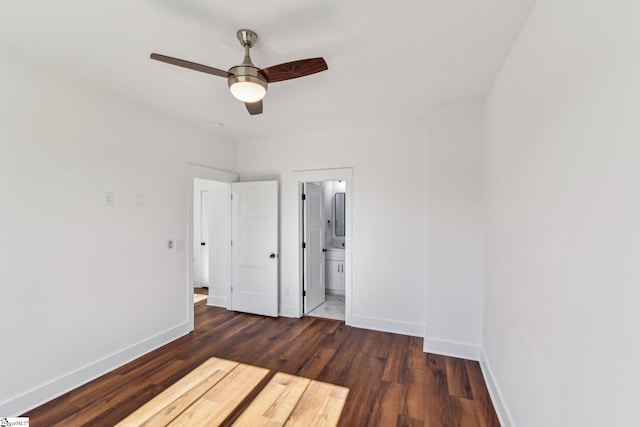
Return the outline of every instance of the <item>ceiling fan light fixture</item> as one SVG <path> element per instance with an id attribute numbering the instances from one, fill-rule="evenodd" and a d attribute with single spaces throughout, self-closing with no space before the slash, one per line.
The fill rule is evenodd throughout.
<path id="1" fill-rule="evenodd" d="M 233 96 L 242 102 L 249 103 L 257 102 L 263 99 L 266 94 L 268 85 L 266 81 L 259 73 L 257 68 L 250 66 L 238 66 L 230 69 L 229 71 L 228 86 Z"/>
<path id="2" fill-rule="evenodd" d="M 251 103 L 261 101 L 266 94 L 266 85 L 262 84 L 259 80 L 260 79 L 250 78 L 243 81 L 237 81 L 233 83 L 230 83 L 230 90 L 233 96 L 243 102 Z"/>

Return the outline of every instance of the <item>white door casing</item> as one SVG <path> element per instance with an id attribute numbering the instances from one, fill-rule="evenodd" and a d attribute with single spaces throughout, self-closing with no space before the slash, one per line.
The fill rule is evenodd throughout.
<path id="1" fill-rule="evenodd" d="M 303 251 L 304 261 L 304 312 L 307 313 L 313 310 L 325 301 L 325 280 L 324 249 L 325 243 L 324 226 L 324 190 L 322 185 L 318 183 L 304 183 L 304 240 L 305 246 Z"/>
<path id="2" fill-rule="evenodd" d="M 232 310 L 277 317 L 278 313 L 278 181 L 273 181 L 232 183 L 232 280 L 230 309 Z"/>

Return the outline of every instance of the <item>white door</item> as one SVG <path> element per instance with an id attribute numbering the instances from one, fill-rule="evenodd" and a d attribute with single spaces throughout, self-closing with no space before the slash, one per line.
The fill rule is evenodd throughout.
<path id="1" fill-rule="evenodd" d="M 232 183 L 232 267 L 231 310 L 278 317 L 278 181 L 266 181 L 264 182 Z"/>
<path id="2" fill-rule="evenodd" d="M 200 264 L 201 268 L 200 275 L 200 287 L 208 287 L 209 283 L 209 210 L 208 191 L 206 190 L 200 192 L 200 202 L 201 209 L 200 222 L 200 234 L 199 238 L 200 250 Z"/>
<path id="3" fill-rule="evenodd" d="M 304 308 L 305 313 L 310 312 L 325 301 L 325 282 L 324 247 L 325 243 L 324 226 L 324 190 L 322 184 L 316 183 L 305 183 L 303 189 L 305 197 L 304 202 L 304 247 L 303 251 L 304 261 Z"/>

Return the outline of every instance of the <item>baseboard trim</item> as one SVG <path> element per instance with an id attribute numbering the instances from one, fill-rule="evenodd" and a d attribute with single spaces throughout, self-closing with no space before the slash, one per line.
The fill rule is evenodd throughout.
<path id="1" fill-rule="evenodd" d="M 349 326 L 386 332 L 418 337 L 423 337 L 425 332 L 423 323 L 407 322 L 387 319 L 360 315 L 352 315 L 349 323 L 348 324 Z"/>
<path id="2" fill-rule="evenodd" d="M 480 361 L 482 356 L 482 348 L 479 346 L 471 344 L 459 342 L 425 337 L 423 346 L 424 352 L 437 354 L 476 361 Z"/>
<path id="3" fill-rule="evenodd" d="M 491 366 L 485 352 L 484 348 L 482 348 L 480 364 L 484 379 L 499 420 L 502 427 L 509 427 L 516 426 L 509 411 L 502 393 L 493 373 Z"/>
<path id="4" fill-rule="evenodd" d="M 160 333 L 82 367 L 12 398 L 0 403 L 0 415 L 5 416 L 18 416 L 95 379 L 113 370 L 190 332 L 189 323 L 187 322 Z"/>
<path id="5" fill-rule="evenodd" d="M 210 306 L 222 307 L 223 308 L 228 308 L 227 302 L 227 298 L 226 297 L 222 297 L 214 296 L 209 295 L 207 298 L 207 305 Z"/>

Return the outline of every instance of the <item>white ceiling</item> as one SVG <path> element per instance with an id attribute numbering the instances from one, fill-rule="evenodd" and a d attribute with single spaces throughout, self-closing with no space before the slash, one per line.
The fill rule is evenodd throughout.
<path id="1" fill-rule="evenodd" d="M 223 136 L 236 139 L 357 127 L 421 120 L 433 106 L 484 97 L 535 0 L 304 0 L 247 0 L 241 1 L 207 0 L 3 0 L 0 6 L 0 49 L 38 65 L 62 72 L 104 90 Z M 208 65 L 225 70 L 242 62 L 243 50 L 236 38 L 236 30 L 246 27 L 257 32 L 260 40 L 252 50 L 253 61 L 260 68 L 294 60 L 322 56 L 328 62 L 328 71 L 299 79 L 271 84 L 264 102 L 264 115 L 250 116 L 242 103 L 234 99 L 228 91 L 225 79 L 150 60 L 149 53 L 154 52 Z M 224 123 L 220 128 L 212 126 L 214 122 Z"/>

